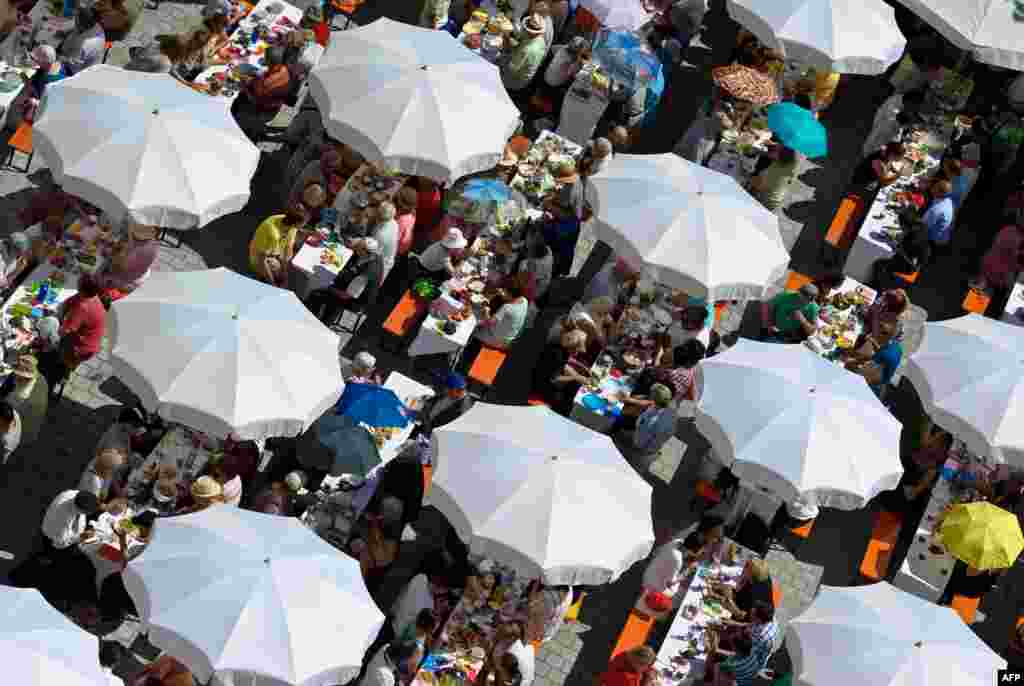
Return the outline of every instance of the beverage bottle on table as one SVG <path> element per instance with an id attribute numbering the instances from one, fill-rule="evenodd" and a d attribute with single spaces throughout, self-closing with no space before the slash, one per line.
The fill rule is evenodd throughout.
<path id="1" fill-rule="evenodd" d="M 45 280 L 40 283 L 37 295 L 38 302 L 43 305 L 46 301 L 49 293 L 49 282 Z"/>

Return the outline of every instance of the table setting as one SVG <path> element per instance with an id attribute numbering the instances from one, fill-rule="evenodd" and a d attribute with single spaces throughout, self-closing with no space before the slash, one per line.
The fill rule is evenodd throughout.
<path id="1" fill-rule="evenodd" d="M 550 131 L 544 131 L 533 143 L 522 158 L 518 161 L 516 173 L 509 185 L 512 189 L 520 192 L 536 206 L 540 206 L 543 201 L 557 186 L 554 174 L 563 163 L 576 160 L 583 153 L 583 147 L 570 140 Z"/>
<path id="2" fill-rule="evenodd" d="M 877 292 L 870 288 L 851 279 L 847 278 L 845 282 L 831 295 L 827 304 L 820 308 L 817 332 L 805 340 L 805 345 L 818 354 L 832 361 L 838 361 L 843 352 L 852 350 L 864 327 L 864 313 L 877 297 Z"/>
<path id="3" fill-rule="evenodd" d="M 302 282 L 297 289 L 299 296 L 304 299 L 314 290 L 329 287 L 354 254 L 353 250 L 346 244 L 346 239 L 338 229 L 338 211 L 330 208 L 323 210 L 319 224 L 313 231 L 306 234 L 301 244 L 296 251 L 291 263 L 303 276 Z"/>
<path id="4" fill-rule="evenodd" d="M 338 212 L 337 216 L 340 227 L 346 230 L 353 226 L 352 215 L 355 210 L 363 212 L 374 209 L 385 201 L 389 201 L 408 180 L 409 176 L 378 163 L 363 163 L 348 180 L 335 199 L 332 207 Z M 362 231 L 366 230 L 360 225 L 356 225 L 357 230 Z"/>
<path id="5" fill-rule="evenodd" d="M 663 684 L 680 686 L 696 682 L 704 675 L 707 657 L 707 633 L 732 616 L 716 599 L 708 597 L 706 592 L 710 583 L 719 583 L 734 587 L 742 575 L 746 561 L 756 556 L 753 552 L 727 540 L 715 553 L 722 557 L 699 562 L 693 569 L 684 595 L 657 655 L 656 667 Z"/>
<path id="6" fill-rule="evenodd" d="M 126 495 L 130 501 L 141 507 L 148 506 L 160 500 L 155 494 L 154 485 L 160 475 L 161 467 L 173 466 L 176 480 L 179 485 L 188 485 L 201 475 L 208 464 L 224 458 L 223 445 L 220 440 L 206 434 L 181 425 L 173 425 L 164 435 L 150 454 L 142 460 L 134 459 L 125 485 Z"/>
<path id="7" fill-rule="evenodd" d="M 116 513 L 112 512 L 102 512 L 87 530 L 88 535 L 78 544 L 79 550 L 91 560 L 96 572 L 96 588 L 99 593 L 106 578 L 112 574 L 120 572 L 126 552 L 121 549 L 121 538 L 119 533 L 123 533 L 128 546 L 127 557 L 133 557 L 146 542 L 139 540 L 140 532 L 130 519 L 139 512 L 129 506 Z"/>

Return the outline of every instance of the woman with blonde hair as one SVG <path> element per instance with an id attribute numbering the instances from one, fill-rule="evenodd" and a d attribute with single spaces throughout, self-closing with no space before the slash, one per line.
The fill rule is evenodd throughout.
<path id="1" fill-rule="evenodd" d="M 417 190 L 409 186 L 403 186 L 396 195 L 394 203 L 397 211 L 395 219 L 399 226 L 398 256 L 405 256 L 413 245 L 415 238 L 416 211 L 418 200 Z"/>
<path id="2" fill-rule="evenodd" d="M 570 312 L 558 321 L 549 334 L 549 342 L 557 342 L 563 333 L 577 328 L 586 334 L 589 345 L 602 348 L 606 346 L 608 339 L 614 336 L 617 330 L 617 326 L 612 314 L 616 304 L 612 298 L 607 296 L 600 296 L 584 304 L 577 303 Z"/>
<path id="3" fill-rule="evenodd" d="M 743 572 L 735 588 L 720 584 L 712 584 L 710 594 L 720 600 L 723 606 L 731 612 L 733 619 L 742 621 L 748 617 L 755 603 L 759 601 L 767 603 L 774 606 L 773 591 L 773 584 L 767 562 L 760 558 L 753 558 L 746 563 Z"/>
<path id="4" fill-rule="evenodd" d="M 223 488 L 219 482 L 211 476 L 201 476 L 193 482 L 190 491 L 193 501 L 192 505 L 180 511 L 178 514 L 183 514 L 192 513 L 204 510 L 214 505 L 224 503 Z"/>

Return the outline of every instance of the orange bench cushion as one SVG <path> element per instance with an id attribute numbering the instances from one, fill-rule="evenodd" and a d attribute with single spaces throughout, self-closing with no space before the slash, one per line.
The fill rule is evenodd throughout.
<path id="1" fill-rule="evenodd" d="M 790 529 L 791 533 L 800 538 L 807 539 L 810 535 L 816 520 L 813 519 L 797 528 Z"/>
<path id="2" fill-rule="evenodd" d="M 901 515 L 882 510 L 878 516 L 864 557 L 860 566 L 860 574 L 870 580 L 879 581 L 886 575 L 893 549 L 898 538 L 902 523 Z"/>
<path id="3" fill-rule="evenodd" d="M 30 154 L 33 152 L 32 129 L 32 124 L 28 122 L 22 122 L 19 126 L 8 142 L 8 145 L 16 150 L 25 154 Z"/>
<path id="4" fill-rule="evenodd" d="M 480 383 L 488 386 L 492 385 L 497 375 L 507 356 L 506 352 L 492 348 L 482 347 L 471 367 L 469 373 L 470 378 Z"/>
<path id="5" fill-rule="evenodd" d="M 916 271 L 910 274 L 902 273 L 897 273 L 893 272 L 893 276 L 900 279 L 906 283 L 911 284 L 915 283 L 919 275 L 919 271 Z"/>
<path id="6" fill-rule="evenodd" d="M 611 654 L 611 660 L 620 654 L 641 646 L 647 641 L 654 623 L 653 618 L 644 615 L 634 610 L 630 611 L 625 626 L 620 634 Z"/>
<path id="7" fill-rule="evenodd" d="M 864 205 L 863 200 L 857 196 L 849 195 L 842 201 L 834 217 L 826 235 L 826 241 L 836 247 L 842 247 L 853 239 L 852 231 Z"/>
<path id="8" fill-rule="evenodd" d="M 432 480 L 432 472 L 433 470 L 432 465 L 427 464 L 422 466 L 423 486 L 423 493 L 424 497 L 429 493 Z"/>
<path id="9" fill-rule="evenodd" d="M 950 605 L 959 615 L 964 622 L 969 624 L 974 620 L 976 612 L 980 604 L 980 598 L 974 598 L 958 595 L 954 595 Z"/>
<path id="10" fill-rule="evenodd" d="M 785 290 L 790 291 L 797 291 L 804 285 L 812 283 L 813 279 L 807 275 L 791 270 L 788 274 L 787 280 L 785 286 Z"/>
<path id="11" fill-rule="evenodd" d="M 983 292 L 971 289 L 967 294 L 962 304 L 963 309 L 966 311 L 979 314 L 984 314 L 990 302 L 990 297 Z"/>
<path id="12" fill-rule="evenodd" d="M 773 607 L 777 609 L 780 607 L 782 600 L 782 595 L 781 588 L 778 583 L 779 582 L 772 580 L 772 601 Z"/>
<path id="13" fill-rule="evenodd" d="M 389 315 L 383 326 L 384 330 L 400 338 L 406 335 L 417 325 L 419 318 L 426 314 L 428 304 L 415 297 L 411 291 L 406 291 Z"/>

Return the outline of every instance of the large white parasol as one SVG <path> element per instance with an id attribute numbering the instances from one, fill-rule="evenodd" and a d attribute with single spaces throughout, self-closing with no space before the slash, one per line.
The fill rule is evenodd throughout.
<path id="1" fill-rule="evenodd" d="M 814 493 L 822 504 L 840 506 L 851 498 L 829 500 L 833 492 L 852 497 L 859 505 L 893 484 L 893 476 L 900 472 L 899 445 L 901 426 L 888 412 L 861 377 L 799 345 L 770 344 L 741 339 L 733 348 L 701 363 L 704 386 L 696 417 L 697 426 L 716 452 L 740 479 L 758 484 L 789 502 L 802 493 Z"/>
<path id="2" fill-rule="evenodd" d="M 139 289 L 114 304 L 110 312 L 112 362 L 115 375 L 139 397 L 145 407 L 164 418 L 222 438 L 233 432 L 245 440 L 279 436 L 297 436 L 337 401 L 344 387 L 338 360 L 338 337 L 313 316 L 292 292 L 267 285 L 224 268 L 185 272 L 154 272 Z"/>
<path id="3" fill-rule="evenodd" d="M 81 197 L 118 219 L 127 215 L 139 223 L 186 230 L 207 224 L 218 217 L 241 210 L 249 200 L 251 180 L 259 163 L 259 151 L 244 135 L 222 100 L 198 93 L 165 74 L 147 74 L 99 64 L 47 88 L 33 128 L 35 148 L 51 169 L 56 182 L 67 192 Z"/>
<path id="4" fill-rule="evenodd" d="M 782 241 L 777 217 L 752 198 L 733 178 L 689 162 L 673 154 L 651 155 L 617 155 L 605 170 L 587 180 L 587 194 L 594 213 L 592 225 L 597 238 L 606 242 L 625 260 L 644 265 L 656 281 L 687 290 L 690 294 L 712 300 L 758 298 L 766 285 L 780 279 L 791 259 Z"/>
<path id="5" fill-rule="evenodd" d="M 367 591 L 358 562 L 328 544 L 297 519 L 263 514 L 224 505 L 160 521 L 156 535 L 145 551 L 124 570 L 124 583 L 149 630 L 150 641 L 184 663 L 203 684 L 216 672 L 221 683 L 252 683 L 244 675 L 258 675 L 258 685 L 325 686 L 349 681 L 358 675 L 363 655 L 380 630 L 385 618 Z"/>
<path id="6" fill-rule="evenodd" d="M 431 30 L 381 18 L 366 26 L 334 35 L 327 51 L 309 77 L 310 92 L 322 112 L 328 135 L 349 145 L 371 161 L 382 161 L 397 170 L 446 182 L 493 167 L 501 157 L 506 141 L 519 124 L 519 111 L 504 88 L 497 67 L 480 58 L 446 32 Z"/>
<path id="7" fill-rule="evenodd" d="M 650 518 L 651 487 L 626 463 L 610 438 L 569 420 L 544 407 L 496 405 L 478 402 L 463 416 L 433 432 L 438 454 L 429 498 L 475 552 L 501 560 L 529 577 L 543 576 L 547 583 L 556 585 L 599 584 L 614 580 L 633 563 L 646 557 L 654 543 Z"/>

